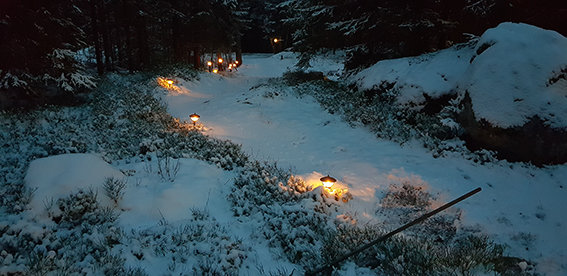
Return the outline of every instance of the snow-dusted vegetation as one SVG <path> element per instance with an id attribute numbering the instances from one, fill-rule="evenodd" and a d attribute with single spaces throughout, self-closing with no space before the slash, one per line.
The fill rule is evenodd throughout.
<path id="1" fill-rule="evenodd" d="M 567 271 L 567 222 L 565 218 L 567 166 L 567 24 L 567 1 L 465 0 L 381 1 L 253 0 L 167 1 L 8 0 L 0 3 L 0 275 L 311 275 L 320 270 L 326 275 L 565 275 Z"/>
<path id="2" fill-rule="evenodd" d="M 32 273 L 42 274 L 50 272 L 67 273 L 144 274 L 142 269 L 125 266 L 125 261 L 132 252 L 130 247 L 134 244 L 155 252 L 169 252 L 168 247 L 178 248 L 180 243 L 164 244 L 159 240 L 174 235 L 194 236 L 193 243 L 209 244 L 216 239 L 222 245 L 214 251 L 195 252 L 193 260 L 195 264 L 194 271 L 199 274 L 208 270 L 221 272 L 233 272 L 237 270 L 245 257 L 245 247 L 225 234 L 226 230 L 208 219 L 206 213 L 197 215 L 200 211 L 195 210 L 195 217 L 185 225 L 173 228 L 167 225 L 137 232 L 126 233 L 116 222 L 122 211 L 118 206 L 100 204 L 104 188 L 107 196 L 118 204 L 125 193 L 115 190 L 117 183 L 107 184 L 110 180 L 77 190 L 88 171 L 76 171 L 81 169 L 76 158 L 61 167 L 53 166 L 56 162 L 45 162 L 34 167 L 33 171 L 44 177 L 34 178 L 32 172 L 25 185 L 24 177 L 31 160 L 59 154 L 80 153 L 96 153 L 110 162 L 121 160 L 129 162 L 142 162 L 155 156 L 155 152 L 168 158 L 191 157 L 207 161 L 226 169 L 244 165 L 247 159 L 237 145 L 205 136 L 193 130 L 193 126 L 182 123 L 167 114 L 164 107 L 154 96 L 154 78 L 147 75 L 120 76 L 111 74 L 91 96 L 88 104 L 78 107 L 48 107 L 29 112 L 3 112 L 2 117 L 2 190 L 2 219 L 0 243 L 2 247 L 2 274 L 21 273 L 25 274 Z M 91 160 L 87 162 L 92 174 L 102 173 Z M 74 172 L 62 175 L 57 172 L 73 165 L 77 166 Z M 172 260 L 172 272 L 178 260 L 184 263 L 178 255 L 166 256 Z M 46 178 L 44 171 L 51 169 L 54 176 Z M 78 182 L 65 186 L 61 185 L 72 179 Z M 55 178 L 56 182 L 42 183 Z M 170 236 L 162 236 L 162 230 Z M 30 200 L 36 203 L 29 205 Z"/>
<path id="3" fill-rule="evenodd" d="M 67 273 L 142 275 L 159 273 L 208 275 L 289 273 L 313 269 L 339 255 L 432 208 L 433 197 L 411 179 L 394 184 L 384 196 L 375 214 L 383 219 L 383 223 L 358 223 L 359 218 L 347 208 L 346 202 L 358 200 L 349 193 L 333 194 L 305 179 L 275 165 L 252 160 L 237 144 L 202 135 L 203 125 L 194 126 L 170 116 L 159 99 L 165 91 L 155 85 L 155 76 L 146 74 L 107 76 L 82 107 L 48 107 L 28 112 L 3 112 L 2 169 L 3 217 L 0 234 L 2 273 L 42 274 Z M 503 250 L 476 230 L 457 227 L 461 215 L 457 212 L 441 216 L 352 260 L 341 272 L 369 273 L 371 268 L 380 273 L 471 273 L 477 271 L 527 271 L 513 267 L 522 259 L 503 266 Z M 225 211 L 221 206 L 209 205 L 209 201 L 223 202 L 222 198 L 207 198 L 204 206 L 190 205 L 181 211 L 175 201 L 184 196 L 195 204 L 204 200 L 192 199 L 176 183 L 198 182 L 207 185 L 211 180 L 183 170 L 188 158 L 202 160 L 226 171 L 233 171 L 234 179 L 222 179 L 226 186 L 212 196 L 226 196 L 229 203 Z M 154 190 L 163 187 L 179 193 L 156 210 L 151 208 L 153 200 L 141 193 L 146 189 Z M 257 259 L 264 245 L 278 257 Z M 245 227 L 236 225 L 253 225 L 258 228 L 251 232 L 236 230 Z M 206 190 L 193 188 L 193 192 L 203 196 Z M 213 171 L 195 163 L 192 168 Z M 53 155 L 57 158 L 35 159 Z M 92 153 L 98 157 L 75 153 Z"/>

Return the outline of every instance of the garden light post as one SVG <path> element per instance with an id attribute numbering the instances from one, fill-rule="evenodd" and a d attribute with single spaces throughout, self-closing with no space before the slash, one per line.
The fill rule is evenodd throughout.
<path id="1" fill-rule="evenodd" d="M 337 180 L 334 178 L 327 175 L 327 176 L 320 178 L 320 180 L 325 188 L 330 189 L 334 184 Z"/>
<path id="2" fill-rule="evenodd" d="M 280 38 L 279 38 L 275 37 L 277 38 L 272 38 L 270 41 L 273 48 L 274 53 L 277 53 L 281 51 L 282 43 L 280 42 L 284 41 Z"/>
<path id="3" fill-rule="evenodd" d="M 200 116 L 198 114 L 194 113 L 190 115 L 190 119 L 192 120 L 194 126 L 195 124 L 196 126 L 196 122 L 200 119 Z"/>
<path id="4" fill-rule="evenodd" d="M 219 71 L 224 71 L 223 64 L 224 60 L 223 59 L 219 57 L 218 60 L 218 67 Z"/>

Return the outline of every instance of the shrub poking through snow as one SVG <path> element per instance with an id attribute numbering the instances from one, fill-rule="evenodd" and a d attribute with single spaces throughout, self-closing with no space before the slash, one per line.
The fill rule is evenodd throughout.
<path id="1" fill-rule="evenodd" d="M 418 210 L 423 210 L 431 205 L 430 201 L 431 199 L 431 195 L 424 191 L 424 187 L 416 186 L 411 185 L 409 180 L 405 179 L 402 183 L 401 187 L 399 186 L 391 185 L 389 189 L 384 197 L 381 202 L 383 208 L 394 208 L 407 207 L 414 208 Z"/>
<path id="2" fill-rule="evenodd" d="M 174 160 L 174 159 L 168 156 L 161 156 L 159 153 L 157 156 L 158 171 L 156 172 L 159 174 L 163 181 L 166 181 L 173 182 L 180 168 L 179 158 Z"/>
<path id="3" fill-rule="evenodd" d="M 164 262 L 169 262 L 169 273 L 174 274 L 185 273 L 181 266 L 189 267 L 195 275 L 236 275 L 251 249 L 239 240 L 232 237 L 227 230 L 222 226 L 204 210 L 194 209 L 188 222 L 178 225 L 164 224 L 160 226 L 139 231 L 133 231 L 128 237 L 130 243 L 135 244 L 134 249 L 130 253 L 136 259 L 140 260 L 149 258 L 153 259 L 158 258 Z"/>
<path id="4" fill-rule="evenodd" d="M 5 216 L 6 222 L 0 228 L 0 246 L 3 251 L 3 265 L 0 269 L 0 274 L 4 275 L 61 274 L 124 274 L 129 270 L 124 265 L 124 259 L 113 252 L 121 243 L 123 233 L 115 224 L 116 214 L 100 206 L 96 200 L 96 195 L 92 190 L 85 191 L 81 190 L 64 198 L 60 199 L 51 207 L 57 209 L 50 213 L 51 223 L 41 223 L 33 218 L 26 218 L 16 215 Z"/>
<path id="5" fill-rule="evenodd" d="M 106 196 L 114 202 L 115 206 L 118 206 L 119 201 L 123 198 L 124 194 L 124 190 L 126 186 L 126 181 L 113 178 L 107 178 L 103 184 L 103 188 Z"/>

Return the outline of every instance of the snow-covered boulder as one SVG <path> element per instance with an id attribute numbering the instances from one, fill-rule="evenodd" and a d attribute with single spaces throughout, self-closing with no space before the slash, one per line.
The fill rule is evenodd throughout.
<path id="1" fill-rule="evenodd" d="M 556 32 L 521 23 L 503 23 L 498 26 L 488 30 L 477 40 L 467 44 L 420 56 L 382 61 L 354 75 L 353 79 L 360 89 L 380 93 L 385 90 L 396 91 L 397 102 L 401 107 L 421 108 L 426 112 L 431 113 L 427 106 L 436 105 L 448 105 L 451 98 L 461 99 L 462 111 L 457 120 L 465 128 L 464 137 L 470 145 L 498 151 L 502 157 L 516 161 L 533 161 L 541 164 L 567 162 L 567 142 L 565 138 L 567 127 L 567 38 Z M 439 112 L 440 108 L 436 108 L 433 112 Z"/>
<path id="2" fill-rule="evenodd" d="M 511 160 L 530 161 L 538 164 L 567 162 L 567 142 L 565 138 L 567 126 L 567 39 L 558 33 L 524 24 L 504 23 L 495 28 L 487 30 L 479 40 L 474 49 L 474 54 L 456 89 L 461 93 L 466 93 L 464 108 L 459 121 L 465 128 L 468 142 L 482 147 L 497 150 L 502 156 Z"/>
<path id="3" fill-rule="evenodd" d="M 497 27 L 486 31 L 479 40 L 474 49 L 475 54 L 471 59 L 470 64 L 459 81 L 458 91 L 467 91 L 470 95 L 475 117 L 489 122 L 494 126 L 505 128 L 521 126 L 527 123 L 536 116 L 543 120 L 544 124 L 553 128 L 567 128 L 567 39 L 557 32 L 541 29 L 527 24 L 503 23 Z"/>

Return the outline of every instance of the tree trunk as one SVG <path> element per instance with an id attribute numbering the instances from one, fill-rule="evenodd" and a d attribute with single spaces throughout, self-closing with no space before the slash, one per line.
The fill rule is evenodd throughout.
<path id="1" fill-rule="evenodd" d="M 91 21 L 92 26 L 94 45 L 95 43 L 95 54 L 97 67 L 97 71 L 98 75 L 103 75 L 104 71 L 104 66 L 102 58 L 102 52 L 100 40 L 100 33 L 98 23 L 98 15 L 97 6 L 95 2 L 97 0 L 90 0 L 91 8 L 91 15 L 92 23 Z"/>
<path id="2" fill-rule="evenodd" d="M 151 61 L 150 57 L 150 53 L 148 45 L 148 41 L 147 28 L 145 18 L 143 15 L 137 14 L 136 17 L 136 39 L 138 54 L 138 62 L 137 66 L 139 69 L 144 68 L 149 66 Z M 137 6 L 139 5 L 134 5 Z"/>
<path id="3" fill-rule="evenodd" d="M 192 62 L 195 69 L 197 69 L 201 68 L 201 51 L 200 47 L 194 47 L 193 50 L 193 60 Z"/>
<path id="4" fill-rule="evenodd" d="M 108 71 L 112 71 L 113 70 L 112 47 L 112 42 L 110 36 L 110 32 L 109 27 L 107 21 L 108 21 L 106 16 L 101 16 L 102 28 L 102 36 L 104 51 L 104 58 L 105 56 L 104 62 L 106 66 L 106 70 Z M 104 4 L 104 0 L 100 1 L 100 10 L 99 14 L 108 14 L 105 8 Z"/>
<path id="5" fill-rule="evenodd" d="M 136 69 L 135 54 L 135 50 L 133 46 L 134 34 L 131 27 L 133 24 L 135 17 L 132 11 L 132 4 L 130 4 L 130 0 L 122 0 L 122 9 L 121 13 L 122 21 L 121 27 L 122 31 L 122 36 L 124 43 L 122 49 L 122 55 L 123 59 L 125 59 L 128 70 L 132 72 Z"/>

